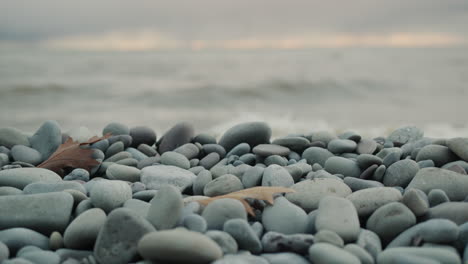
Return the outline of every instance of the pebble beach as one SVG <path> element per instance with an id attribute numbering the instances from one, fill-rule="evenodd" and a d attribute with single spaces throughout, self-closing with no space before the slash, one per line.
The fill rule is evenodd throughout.
<path id="1" fill-rule="evenodd" d="M 0 264 L 89 264 L 150 263 L 263 264 L 326 264 L 330 263 L 371 264 L 409 263 L 414 264 L 449 264 L 468 263 L 468 137 L 434 138 L 415 126 L 400 127 L 378 137 L 368 137 L 352 131 L 337 132 L 310 129 L 308 133 L 273 135 L 271 126 L 265 122 L 243 122 L 228 128 L 217 137 L 188 122 L 175 123 L 168 131 L 156 131 L 148 126 L 130 126 L 117 122 L 108 123 L 98 135 L 85 128 L 65 132 L 57 121 L 44 121 L 32 134 L 12 127 L 0 127 Z M 62 152 L 72 139 L 76 144 L 68 153 Z M 90 153 L 86 160 L 79 153 Z"/>

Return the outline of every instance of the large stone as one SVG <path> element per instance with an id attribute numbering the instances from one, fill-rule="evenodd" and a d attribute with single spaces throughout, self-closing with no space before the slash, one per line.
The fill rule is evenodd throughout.
<path id="1" fill-rule="evenodd" d="M 383 182 L 385 186 L 399 186 L 405 188 L 411 181 L 419 170 L 419 165 L 414 161 L 410 159 L 404 159 L 406 160 L 401 160 L 394 163 L 387 168 L 385 172 Z"/>
<path id="2" fill-rule="evenodd" d="M 323 168 L 325 165 L 325 163 L 329 158 L 335 156 L 328 150 L 323 148 L 317 147 L 310 147 L 305 150 L 302 154 L 302 158 L 306 160 L 308 164 L 312 165 L 316 163 L 320 164 Z"/>
<path id="3" fill-rule="evenodd" d="M 138 251 L 143 258 L 155 262 L 186 263 L 192 263 L 196 264 L 201 263 L 210 263 L 221 258 L 223 254 L 221 248 L 211 239 L 207 236 L 196 232 L 189 231 L 185 229 L 176 229 L 172 230 L 153 232 L 146 235 L 138 242 Z"/>
<path id="4" fill-rule="evenodd" d="M 208 225 L 208 229 L 214 229 L 221 230 L 225 222 L 229 220 L 238 218 L 242 219 L 247 220 L 247 215 L 245 209 L 243 205 L 240 201 L 233 199 L 226 198 L 222 199 L 216 200 L 207 205 L 204 209 L 201 215 L 204 217 Z"/>
<path id="5" fill-rule="evenodd" d="M 265 208 L 262 215 L 262 221 L 264 228 L 268 231 L 272 231 L 287 234 L 303 233 L 307 230 L 308 219 L 307 215 L 304 210 L 294 204 L 290 202 L 284 197 L 279 197 L 275 199 L 274 204 Z"/>
<path id="6" fill-rule="evenodd" d="M 106 220 L 106 214 L 102 209 L 98 208 L 94 208 L 85 211 L 72 221 L 68 226 L 64 233 L 63 240 L 64 244 L 67 248 L 78 249 L 92 249 L 99 232 Z"/>
<path id="7" fill-rule="evenodd" d="M 183 201 L 182 196 L 179 189 L 175 187 L 170 185 L 166 185 L 161 187 L 158 192 L 150 202 L 151 205 L 148 212 L 147 218 L 150 223 L 158 230 L 170 229 L 174 227 L 177 223 L 181 215 L 183 206 Z"/>
<path id="8" fill-rule="evenodd" d="M 161 154 L 167 151 L 171 151 L 185 144 L 190 142 L 194 136 L 194 128 L 192 124 L 186 122 L 182 122 L 177 124 L 167 131 L 160 140 L 160 143 L 158 147 L 159 153 Z"/>
<path id="9" fill-rule="evenodd" d="M 103 209 L 107 213 L 108 213 L 117 208 L 123 206 L 124 202 L 132 198 L 132 193 L 131 188 L 126 182 L 117 180 L 100 180 L 93 186 L 90 192 L 90 198 L 92 203 L 95 207 Z"/>
<path id="10" fill-rule="evenodd" d="M 99 263 L 104 264 L 125 264 L 134 261 L 137 257 L 137 244 L 144 235 L 155 231 L 155 228 L 147 221 L 143 218 L 135 214 L 131 210 L 124 208 L 120 208 L 113 211 L 109 214 L 105 223 L 98 235 L 94 248 L 94 256 Z"/>
<path id="11" fill-rule="evenodd" d="M 42 160 L 46 160 L 58 148 L 62 142 L 62 138 L 61 129 L 59 125 L 56 121 L 49 120 L 49 121 L 44 122 L 41 126 L 36 132 L 30 139 L 31 147 L 35 149 L 42 154 Z"/>
<path id="12" fill-rule="evenodd" d="M 8 127 L 6 128 L 0 128 L 0 146 L 4 146 L 10 149 L 15 145 L 19 145 L 30 146 L 30 144 L 27 136 L 21 131 L 15 128 Z"/>
<path id="13" fill-rule="evenodd" d="M 260 144 L 268 144 L 272 133 L 271 128 L 266 123 L 262 122 L 249 122 L 247 123 L 242 123 L 228 129 L 223 135 L 219 141 L 219 144 L 225 148 L 228 152 L 234 147 L 241 143 L 248 143 L 252 148 Z"/>
<path id="14" fill-rule="evenodd" d="M 150 128 L 145 126 L 138 126 L 130 129 L 129 133 L 132 138 L 132 142 L 131 147 L 137 147 L 141 144 L 146 144 L 150 146 L 152 146 L 156 141 L 156 134 L 153 129 Z"/>
<path id="15" fill-rule="evenodd" d="M 447 145 L 452 152 L 453 152 L 462 159 L 466 161 L 468 161 L 468 138 L 464 137 L 465 138 L 459 137 L 458 138 L 454 138 L 450 139 L 447 141 Z"/>
<path id="16" fill-rule="evenodd" d="M 0 171 L 0 186 L 7 186 L 14 187 L 19 189 L 23 189 L 27 185 L 34 182 L 54 182 L 61 181 L 61 177 L 54 172 L 50 170 L 39 168 L 18 168 L 5 170 Z"/>
<path id="17" fill-rule="evenodd" d="M 54 231 L 63 231 L 68 224 L 71 216 L 73 205 L 73 198 L 70 194 L 63 192 L 56 192 L 52 193 L 48 193 L 28 195 L 22 195 L 0 196 L 0 207 L 3 211 L 0 215 L 0 229 L 3 229 L 15 227 L 23 227 L 38 231 L 47 235 Z"/>
<path id="18" fill-rule="evenodd" d="M 141 182 L 145 184 L 148 189 L 153 189 L 158 190 L 162 186 L 167 184 L 175 186 L 182 192 L 187 188 L 192 185 L 196 177 L 192 172 L 174 166 L 160 165 L 155 166 L 150 166 L 146 167 L 141 170 Z"/>
<path id="19" fill-rule="evenodd" d="M 328 172 L 332 174 L 340 174 L 346 176 L 355 177 L 359 177 L 361 173 L 361 170 L 357 163 L 353 160 L 341 157 L 332 157 L 326 160 L 325 164 L 324 169 Z"/>
<path id="20" fill-rule="evenodd" d="M 437 168 L 424 168 L 418 171 L 418 172 L 408 186 L 407 189 L 414 188 L 419 189 L 423 191 L 427 194 L 433 189 L 441 189 L 447 194 L 451 201 L 463 201 L 468 194 L 468 176 L 461 174 L 448 170 Z"/>
<path id="21" fill-rule="evenodd" d="M 325 230 L 330 230 L 335 232 L 346 242 L 355 241 L 359 235 L 360 229 L 360 224 L 356 209 L 350 201 L 342 197 L 328 196 L 320 200 L 318 211 L 315 222 L 316 231 Z"/>
<path id="22" fill-rule="evenodd" d="M 32 230 L 25 228 L 10 228 L 8 229 L 0 230 L 0 242 L 5 244 L 9 249 L 11 256 L 15 255 L 18 250 L 26 246 L 34 246 L 45 250 L 49 249 L 49 238 L 42 234 Z"/>
<path id="23" fill-rule="evenodd" d="M 371 215 L 375 210 L 384 205 L 391 202 L 397 202 L 401 200 L 402 196 L 401 192 L 394 188 L 390 187 L 374 187 L 376 188 L 371 188 L 360 190 L 351 194 L 346 197 L 348 199 L 353 203 L 357 210 L 359 216 L 363 217 Z"/>
<path id="24" fill-rule="evenodd" d="M 316 243 L 310 247 L 309 252 L 309 259 L 315 264 L 340 264 L 344 263 L 353 264 L 360 264 L 361 262 L 357 257 L 350 253 L 340 248 L 330 244 L 326 243 Z"/>
<path id="25" fill-rule="evenodd" d="M 301 182 L 297 183 L 290 187 L 292 189 L 296 191 L 293 193 L 287 193 L 285 197 L 290 201 L 304 209 L 307 213 L 318 208 L 319 201 L 324 197 L 328 195 L 336 196 L 341 197 L 345 197 L 352 193 L 350 188 L 346 184 L 339 180 L 326 178 L 320 178 L 312 180 L 305 180 Z"/>

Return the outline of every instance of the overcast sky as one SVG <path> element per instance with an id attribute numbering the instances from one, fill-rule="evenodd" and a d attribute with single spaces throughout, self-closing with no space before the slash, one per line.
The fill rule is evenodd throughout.
<path id="1" fill-rule="evenodd" d="M 315 34 L 388 34 L 398 32 L 446 34 L 468 39 L 468 0 L 314 0 L 172 0 L 168 1 L 152 0 L 81 0 L 77 1 L 55 0 L 0 0 L 0 41 L 42 41 L 48 39 L 80 35 L 95 35 L 112 32 L 127 32 L 149 30 L 161 33 L 176 39 L 189 40 L 199 39 L 206 40 L 219 40 L 245 38 L 258 36 L 269 37 Z"/>

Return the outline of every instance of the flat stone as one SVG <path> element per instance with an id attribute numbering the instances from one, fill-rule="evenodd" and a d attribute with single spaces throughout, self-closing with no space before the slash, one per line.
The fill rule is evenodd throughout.
<path id="1" fill-rule="evenodd" d="M 251 188 L 260 185 L 262 178 L 264 170 L 264 168 L 258 166 L 254 166 L 254 167 L 249 168 L 243 175 L 241 179 L 243 184 L 245 188 Z"/>
<path id="2" fill-rule="evenodd" d="M 400 146 L 405 144 L 409 142 L 413 142 L 418 140 L 422 138 L 424 134 L 423 131 L 418 128 L 414 126 L 407 126 L 405 127 L 399 128 L 395 130 L 388 136 L 388 140 L 389 140 L 398 146 Z"/>
<path id="3" fill-rule="evenodd" d="M 308 164 L 312 165 L 316 163 L 320 164 L 323 168 L 325 165 L 325 163 L 329 158 L 335 156 L 331 152 L 326 149 L 318 147 L 311 147 L 307 149 L 302 153 L 302 158 L 306 160 Z"/>
<path id="4" fill-rule="evenodd" d="M 4 146 L 9 149 L 16 145 L 30 146 L 30 144 L 27 136 L 21 131 L 15 128 L 8 127 L 6 128 L 0 128 L 0 146 Z"/>
<path id="5" fill-rule="evenodd" d="M 132 142 L 131 147 L 137 147 L 141 144 L 146 144 L 150 146 L 152 146 L 156 141 L 156 134 L 153 129 L 150 128 L 145 126 L 136 126 L 138 127 L 134 127 L 129 130 L 129 133 L 132 138 Z"/>
<path id="6" fill-rule="evenodd" d="M 203 145 L 202 150 L 207 156 L 210 153 L 215 152 L 219 154 L 220 158 L 224 158 L 226 155 L 226 151 L 223 146 L 222 146 L 218 144 L 205 144 L 207 145 Z"/>
<path id="7" fill-rule="evenodd" d="M 290 149 L 286 147 L 274 144 L 259 144 L 252 149 L 252 152 L 255 154 L 266 157 L 272 155 L 286 156 L 290 153 Z"/>
<path id="8" fill-rule="evenodd" d="M 287 170 L 285 168 L 278 165 L 270 165 L 263 171 L 262 184 L 262 186 L 276 186 L 289 187 L 293 185 L 294 184 L 294 180 Z"/>
<path id="9" fill-rule="evenodd" d="M 232 148 L 241 143 L 248 143 L 252 148 L 260 144 L 268 144 L 272 133 L 271 128 L 266 123 L 262 122 L 248 122 L 236 125 L 227 130 L 219 140 L 219 144 L 225 148 L 229 152 Z"/>
<path id="10" fill-rule="evenodd" d="M 97 208 L 93 208 L 86 211 L 81 214 L 70 223 L 64 233 L 63 239 L 64 244 L 67 248 L 78 249 L 92 249 L 99 232 L 106 220 L 106 216 L 105 212 L 101 209 Z"/>
<path id="11" fill-rule="evenodd" d="M 111 212 L 108 216 L 104 225 L 100 230 L 94 246 L 94 256 L 98 262 L 103 264 L 122 263 L 122 264 L 134 261 L 137 257 L 137 243 L 141 240 L 144 235 L 156 231 L 150 223 L 140 216 L 134 214 L 131 210 L 124 208 L 120 208 Z"/>
<path id="12" fill-rule="evenodd" d="M 422 216 L 428 212 L 429 208 L 429 204 L 427 195 L 422 191 L 418 189 L 410 189 L 406 190 L 402 198 L 401 202 L 407 206 L 413 213 L 416 217 Z"/>
<path id="13" fill-rule="evenodd" d="M 272 144 L 278 145 L 286 147 L 291 150 L 299 153 L 303 152 L 305 149 L 309 147 L 310 143 L 310 141 L 303 137 L 290 136 L 286 137 L 280 138 L 273 140 Z"/>
<path id="14" fill-rule="evenodd" d="M 227 254 L 233 254 L 237 253 L 238 249 L 238 246 L 236 241 L 229 233 L 222 231 L 214 230 L 210 230 L 205 233 L 205 235 L 212 239 L 215 243 L 216 242 L 221 249 L 224 255 Z"/>
<path id="15" fill-rule="evenodd" d="M 459 233 L 459 229 L 457 225 L 453 222 L 449 220 L 445 219 L 432 219 L 427 221 L 419 223 L 407 229 L 401 233 L 394 239 L 388 244 L 387 249 L 392 248 L 404 247 L 409 246 L 414 246 L 415 239 L 418 240 L 430 243 L 450 243 L 454 241 L 458 238 Z"/>
<path id="16" fill-rule="evenodd" d="M 25 228 L 14 228 L 4 229 L 0 230 L 0 242 L 6 245 L 10 252 L 11 256 L 14 256 L 18 250 L 26 246 L 35 246 L 45 250 L 49 249 L 49 238 L 46 236 L 33 230 Z"/>
<path id="17" fill-rule="evenodd" d="M 103 128 L 102 134 L 105 135 L 109 133 L 114 136 L 119 135 L 129 135 L 130 132 L 129 128 L 125 125 L 120 123 L 115 122 L 111 122 L 113 123 L 110 123 Z"/>
<path id="18" fill-rule="evenodd" d="M 13 146 L 10 153 L 14 161 L 19 161 L 29 163 L 33 165 L 38 165 L 42 160 L 42 158 L 41 153 L 34 149 L 26 146 L 20 145 L 17 145 Z"/>
<path id="19" fill-rule="evenodd" d="M 295 204 L 299 206 L 307 212 L 309 212 L 318 208 L 319 201 L 324 197 L 328 195 L 336 196 L 341 197 L 345 197 L 352 193 L 351 189 L 344 183 L 342 181 L 334 179 L 318 178 L 320 179 L 309 180 L 305 180 L 301 182 L 297 183 L 290 187 L 292 189 L 296 191 L 293 193 L 287 193 L 285 196 L 288 200 Z"/>
<path id="20" fill-rule="evenodd" d="M 429 193 L 431 189 L 439 189 L 443 190 L 447 194 L 451 201 L 463 201 L 468 194 L 468 176 L 447 170 L 438 168 L 424 168 L 420 169 L 408 186 L 407 189 L 414 188 L 419 189 L 425 192 L 425 193 Z"/>
<path id="21" fill-rule="evenodd" d="M 360 225 L 358 215 L 353 203 L 346 199 L 341 197 L 327 196 L 320 200 L 319 204 L 318 213 L 316 217 L 315 224 L 316 230 L 330 230 L 335 232 L 346 242 L 350 242 L 356 240 L 360 231 Z"/>
<path id="22" fill-rule="evenodd" d="M 435 161 L 434 162 L 437 167 L 441 167 L 446 164 L 453 161 L 457 160 L 458 158 L 448 147 L 439 145 L 426 145 L 418 151 L 418 153 L 416 157 L 416 161 L 429 160 Z"/>
<path id="23" fill-rule="evenodd" d="M 26 253 L 21 255 L 21 258 L 24 259 L 28 260 L 35 264 L 59 264 L 60 262 L 60 256 L 58 255 L 54 252 L 50 251 L 39 250 L 37 251 L 26 252 Z"/>
<path id="24" fill-rule="evenodd" d="M 366 229 L 361 229 L 361 231 L 356 242 L 356 244 L 367 251 L 373 258 L 373 259 L 377 258 L 378 254 L 382 251 L 382 247 L 380 239 L 377 234 L 373 232 Z"/>
<path id="25" fill-rule="evenodd" d="M 438 248 L 405 247 L 395 248 L 387 249 L 378 255 L 377 262 L 380 264 L 405 263 L 425 264 L 440 263 L 462 263 L 460 258 L 456 251 L 446 249 Z"/>
<path id="26" fill-rule="evenodd" d="M 434 219 L 447 219 L 452 221 L 458 225 L 461 225 L 468 222 L 468 203 L 464 202 L 446 202 L 433 207 L 429 209 L 428 214 L 425 218 Z"/>
<path id="27" fill-rule="evenodd" d="M 165 262 L 194 263 L 210 263 L 221 258 L 223 254 L 221 248 L 212 240 L 208 236 L 195 232 L 190 231 L 183 229 L 176 229 L 172 230 L 153 232 L 146 235 L 138 242 L 138 251 L 143 258 L 152 261 L 157 262 L 161 261 Z"/>
<path id="28" fill-rule="evenodd" d="M 64 231 L 70 219 L 73 205 L 73 198 L 70 194 L 63 192 L 55 192 L 53 193 L 49 193 L 29 195 L 0 196 L 0 207 L 4 213 L 0 214 L 0 229 L 4 229 L 16 227 L 23 227 L 38 231 L 47 235 L 54 231 Z"/>
<path id="29" fill-rule="evenodd" d="M 150 166 L 146 167 L 141 170 L 141 182 L 147 186 L 147 189 L 153 189 L 158 190 L 161 186 L 167 184 L 177 186 L 182 193 L 186 188 L 191 187 L 196 177 L 192 172 L 174 166 L 160 165 L 155 166 Z"/>
<path id="30" fill-rule="evenodd" d="M 468 161 L 468 138 L 465 138 L 459 137 L 457 138 L 453 138 L 448 140 L 447 143 L 448 148 L 453 152 L 459 157 L 465 161 Z"/>
<path id="31" fill-rule="evenodd" d="M 71 189 L 76 190 L 84 194 L 87 194 L 86 190 L 84 186 L 78 182 L 68 181 L 60 181 L 56 182 L 36 182 L 29 184 L 23 189 L 23 193 L 26 194 L 33 194 L 44 193 L 64 191 L 64 190 Z"/>
<path id="32" fill-rule="evenodd" d="M 238 177 L 235 176 L 231 174 L 226 174 L 224 175 L 219 177 L 211 181 L 205 185 L 204 190 L 203 192 L 205 196 L 209 196 L 210 197 L 224 195 L 233 192 L 242 190 L 244 187 Z"/>
<path id="33" fill-rule="evenodd" d="M 354 152 L 356 150 L 357 146 L 356 142 L 348 139 L 333 139 L 328 143 L 327 147 L 329 151 L 335 154 L 348 153 Z"/>
<path id="34" fill-rule="evenodd" d="M 113 180 L 99 180 L 90 191 L 90 198 L 92 203 L 95 207 L 103 209 L 107 213 L 108 213 L 117 208 L 123 206 L 124 202 L 132 198 L 132 191 L 130 187 L 127 183 L 123 181 Z"/>
<path id="35" fill-rule="evenodd" d="M 285 253 L 271 253 L 263 254 L 260 256 L 266 259 L 267 259 L 270 264 L 282 264 L 286 263 L 291 264 L 309 264 L 310 262 L 306 259 L 300 255 L 298 254 L 287 252 L 283 252 Z"/>
<path id="36" fill-rule="evenodd" d="M 380 158 L 376 156 L 369 154 L 362 154 L 357 157 L 356 161 L 361 169 L 365 169 L 373 165 L 377 165 L 379 166 L 383 164 L 383 160 Z"/>
<path id="37" fill-rule="evenodd" d="M 346 197 L 348 199 L 353 203 L 357 210 L 359 216 L 363 217 L 371 215 L 375 210 L 384 205 L 391 202 L 397 202 L 401 200 L 402 196 L 401 192 L 394 188 L 390 187 L 378 187 L 374 188 L 371 188 L 360 190 L 351 194 Z"/>
<path id="38" fill-rule="evenodd" d="M 262 252 L 262 244 L 258 237 L 245 219 L 230 219 L 224 223 L 223 227 L 223 231 L 229 233 L 236 241 L 240 249 L 244 249 L 249 251 L 254 254 L 258 254 Z"/>
<path id="39" fill-rule="evenodd" d="M 340 248 L 330 244 L 326 243 L 316 243 L 310 247 L 309 252 L 309 260 L 316 264 L 346 263 L 351 264 L 360 264 L 361 262 L 357 257 L 350 253 Z"/>
<path id="40" fill-rule="evenodd" d="M 19 189 L 23 189 L 27 185 L 34 182 L 54 182 L 61 181 L 61 177 L 54 172 L 50 170 L 39 168 L 19 168 L 15 169 L 1 170 L 0 173 L 0 186 L 7 186 L 14 187 Z"/>
<path id="41" fill-rule="evenodd" d="M 367 221 L 366 228 L 369 230 L 373 231 L 385 242 L 389 242 L 398 235 L 405 230 L 416 224 L 416 218 L 414 214 L 406 206 L 401 203 L 397 202 L 393 202 L 385 205 L 379 208 L 371 215 Z"/>
<path id="42" fill-rule="evenodd" d="M 119 152 L 106 159 L 105 159 L 103 164 L 101 164 L 101 168 L 103 165 L 104 163 L 108 162 L 117 162 L 117 161 L 133 157 L 132 154 L 126 151 L 122 151 L 120 152 Z"/>
<path id="43" fill-rule="evenodd" d="M 410 159 L 405 159 L 396 162 L 389 166 L 386 170 L 384 175 L 383 182 L 385 186 L 400 186 L 404 188 L 409 184 L 419 170 L 419 165 L 414 161 Z"/>
<path id="44" fill-rule="evenodd" d="M 178 188 L 170 185 L 166 185 L 161 187 L 158 192 L 150 202 L 150 207 L 147 216 L 147 220 L 158 230 L 170 229 L 174 227 L 177 223 L 181 215 L 181 211 L 183 207 L 183 203 L 182 196 Z"/>
<path id="45" fill-rule="evenodd" d="M 169 165 L 178 167 L 186 170 L 190 168 L 190 163 L 188 159 L 183 155 L 179 153 L 172 151 L 167 151 L 161 155 L 161 157 L 160 162 L 165 165 Z"/>
<path id="46" fill-rule="evenodd" d="M 31 147 L 35 149 L 41 153 L 42 160 L 46 160 L 62 143 L 62 136 L 61 129 L 59 125 L 56 121 L 49 120 L 49 121 L 44 122 L 41 126 L 36 132 L 30 139 Z"/>
<path id="47" fill-rule="evenodd" d="M 177 124 L 167 131 L 160 140 L 160 143 L 158 147 L 159 153 L 162 154 L 167 151 L 171 151 L 185 144 L 190 142 L 194 136 L 194 128 L 192 124 L 186 122 L 182 122 Z"/>
<path id="48" fill-rule="evenodd" d="M 371 139 L 361 139 L 357 145 L 356 150 L 357 153 L 360 154 L 372 154 L 376 151 L 377 147 L 377 142 Z"/>
<path id="49" fill-rule="evenodd" d="M 341 157 L 332 157 L 326 160 L 325 164 L 324 169 L 328 172 L 332 174 L 340 174 L 346 176 L 355 177 L 359 177 L 361 173 L 361 171 L 358 165 L 355 161 Z"/>
<path id="50" fill-rule="evenodd" d="M 229 220 L 238 218 L 242 219 L 247 220 L 247 215 L 245 209 L 243 205 L 240 201 L 233 199 L 225 198 L 216 200 L 208 204 L 204 209 L 201 215 L 204 217 L 207 222 L 209 230 L 213 229 L 217 230 L 221 230 L 225 222 Z"/>
<path id="51" fill-rule="evenodd" d="M 132 182 L 137 182 L 140 180 L 140 176 L 141 172 L 139 169 L 129 166 L 122 165 L 118 164 L 112 164 L 107 168 L 106 173 L 107 177 L 112 180 L 118 180 Z"/>
<path id="52" fill-rule="evenodd" d="M 262 216 L 262 222 L 264 226 L 265 230 L 277 232 L 287 234 L 304 233 L 307 227 L 307 223 L 308 219 L 307 214 L 301 208 L 294 204 L 290 202 L 284 197 L 279 197 L 275 199 L 274 205 L 264 208 Z"/>
<path id="53" fill-rule="evenodd" d="M 294 252 L 303 255 L 307 254 L 308 249 L 314 242 L 314 235 L 304 233 L 300 234 L 292 234 L 288 235 L 276 232 L 270 231 L 263 235 L 262 239 L 262 243 L 264 252 Z"/>

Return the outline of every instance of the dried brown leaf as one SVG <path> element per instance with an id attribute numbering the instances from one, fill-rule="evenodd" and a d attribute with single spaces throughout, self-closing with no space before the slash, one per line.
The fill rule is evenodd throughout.
<path id="1" fill-rule="evenodd" d="M 43 168 L 51 170 L 55 172 L 61 176 L 64 176 L 65 171 L 63 170 L 66 168 L 83 168 L 90 172 L 92 168 L 101 163 L 92 157 L 95 150 L 91 149 L 82 148 L 81 146 L 92 144 L 99 141 L 110 137 L 110 134 L 106 134 L 105 136 L 101 137 L 91 137 L 88 141 L 81 143 L 73 141 L 73 139 L 69 137 L 65 143 L 61 144 L 55 152 L 45 161 L 37 166 L 39 168 Z"/>
<path id="2" fill-rule="evenodd" d="M 277 193 L 286 193 L 295 192 L 294 190 L 289 188 L 283 187 L 254 187 L 231 193 L 225 195 L 217 196 L 196 201 L 205 206 L 211 202 L 219 199 L 228 198 L 239 200 L 244 206 L 246 210 L 250 215 L 255 216 L 255 214 L 252 208 L 249 204 L 245 199 L 248 198 L 252 198 L 265 201 L 271 205 L 274 203 L 273 195 Z"/>

